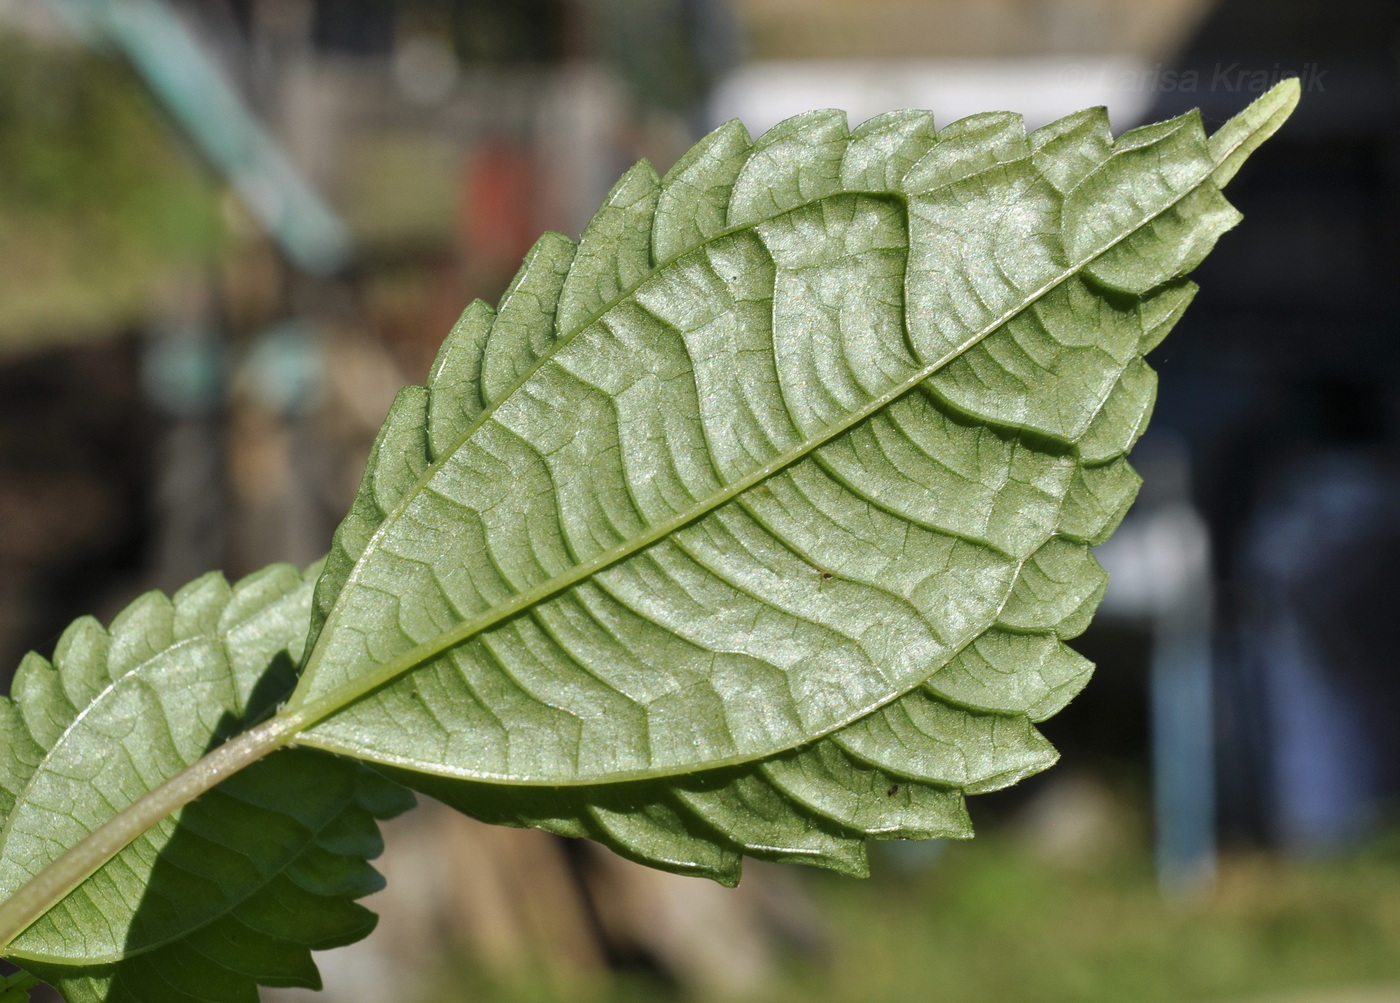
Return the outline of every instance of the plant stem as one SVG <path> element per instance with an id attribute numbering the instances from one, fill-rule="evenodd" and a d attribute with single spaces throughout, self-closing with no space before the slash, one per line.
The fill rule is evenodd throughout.
<path id="1" fill-rule="evenodd" d="M 0 905 L 0 957 L 14 939 L 120 851 L 154 825 L 233 774 L 287 743 L 296 730 L 285 719 L 274 718 L 229 740 L 125 808 L 41 870 Z"/>

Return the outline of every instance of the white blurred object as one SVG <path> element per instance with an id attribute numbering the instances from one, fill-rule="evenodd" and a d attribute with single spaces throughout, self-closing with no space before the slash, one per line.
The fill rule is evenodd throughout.
<path id="1" fill-rule="evenodd" d="M 1209 587 L 1210 537 L 1204 520 L 1191 504 L 1183 500 L 1152 508 L 1143 514 L 1131 516 L 1109 541 L 1095 550 L 1095 555 L 1111 578 L 1100 611 L 1107 616 L 1142 617 L 1159 616 L 1187 600 L 1195 590 Z"/>
<path id="2" fill-rule="evenodd" d="M 396 83 L 404 97 L 415 104 L 430 105 L 446 100 L 452 93 L 461 74 L 456 56 L 446 41 L 434 35 L 419 33 L 405 38 L 396 48 L 393 59 L 393 73 Z"/>
<path id="3" fill-rule="evenodd" d="M 1030 853 L 1038 859 L 1061 868 L 1088 872 L 1102 866 L 1103 861 L 1133 842 L 1126 819 L 1128 814 L 1105 783 L 1089 774 L 1070 772 L 1051 777 L 1019 812 L 1015 827 Z"/>
<path id="4" fill-rule="evenodd" d="M 1162 431 L 1140 453 L 1146 496 L 1111 539 L 1094 552 L 1110 577 L 1101 610 L 1106 616 L 1142 620 L 1151 632 L 1149 688 L 1156 862 L 1160 888 L 1171 896 L 1195 896 L 1210 889 L 1216 870 L 1215 821 L 1215 720 L 1212 641 L 1214 608 L 1210 533 L 1206 522 L 1190 501 L 1191 459 L 1184 440 Z"/>
<path id="5" fill-rule="evenodd" d="M 1116 131 L 1138 124 L 1146 113 L 1157 89 L 1166 85 L 1168 71 L 1131 56 L 1048 56 L 1044 57 L 922 60 L 793 60 L 747 63 L 719 82 L 710 103 L 711 125 L 739 117 L 755 136 L 788 117 L 817 107 L 846 109 L 852 125 L 893 109 L 914 108 L 933 109 L 939 127 L 966 116 L 995 109 L 1021 113 L 1031 129 L 1086 107 L 1105 105 Z"/>

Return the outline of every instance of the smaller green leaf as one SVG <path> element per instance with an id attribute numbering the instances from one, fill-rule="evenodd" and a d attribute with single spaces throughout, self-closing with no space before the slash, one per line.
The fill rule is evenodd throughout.
<path id="1" fill-rule="evenodd" d="M 60 989 L 71 1003 L 179 1003 L 208 1000 L 256 1001 L 258 985 L 319 987 L 310 951 L 352 942 L 373 929 L 375 916 L 353 901 L 382 887 L 382 880 L 366 861 L 382 850 L 375 819 L 391 817 L 413 804 L 406 791 L 358 764 L 311 750 L 289 750 L 258 760 L 139 837 L 9 944 L 6 956 Z M 206 575 L 169 598 L 153 592 L 137 600 L 105 629 L 88 617 L 66 630 L 51 661 L 30 654 L 15 677 L 13 700 L 0 701 L 0 810 L 0 892 L 9 893 L 124 807 L 272 709 L 294 685 L 293 665 L 305 642 L 314 575 L 279 564 L 230 586 L 218 575 Z"/>

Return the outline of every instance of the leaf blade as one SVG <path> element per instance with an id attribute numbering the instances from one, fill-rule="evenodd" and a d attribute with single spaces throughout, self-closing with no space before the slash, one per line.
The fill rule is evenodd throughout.
<path id="1" fill-rule="evenodd" d="M 1108 141 L 1103 114 L 1089 111 L 1026 136 L 1014 115 L 974 116 L 930 138 L 916 115 L 849 132 L 828 112 L 799 117 L 753 143 L 733 125 L 707 139 L 660 182 L 656 213 L 637 219 L 606 266 L 608 223 L 593 232 L 580 299 L 505 397 L 478 414 L 453 453 L 438 458 L 358 561 L 292 703 L 305 743 L 468 781 L 573 788 L 583 796 L 769 760 L 919 697 L 919 686 L 995 627 L 1054 641 L 1082 631 L 1103 587 L 1088 547 L 1113 529 L 1137 487 L 1123 456 L 1146 424 L 1156 380 L 1141 358 L 1177 319 L 1191 288 L 1179 278 L 1235 220 L 1212 180 L 1220 164 L 1194 114 Z M 1076 662 L 1059 681 L 1008 695 L 1022 720 L 1054 711 L 1083 683 Z M 1049 762 L 1026 745 L 1022 764 L 954 778 L 903 761 L 907 775 L 976 791 Z M 1000 449 L 992 471 L 967 464 L 962 439 Z M 999 711 L 984 670 L 959 696 Z M 647 189 L 624 208 L 650 203 L 654 176 L 641 172 L 614 190 Z M 878 173 L 868 137 L 878 137 L 896 164 Z M 844 191 L 843 176 L 867 184 L 878 175 L 889 192 Z M 639 233 L 651 239 L 650 271 L 640 270 Z M 413 723 L 390 736 L 375 717 Z M 939 481 L 938 507 L 918 504 Z"/>

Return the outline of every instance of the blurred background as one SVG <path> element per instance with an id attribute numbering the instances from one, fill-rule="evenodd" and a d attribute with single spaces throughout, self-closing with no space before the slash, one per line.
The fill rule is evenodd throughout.
<path id="1" fill-rule="evenodd" d="M 1248 220 L 1196 274 L 1203 293 L 1153 362 L 1163 377 L 1154 425 L 1133 458 L 1148 481 L 1136 510 L 1100 556 L 1113 578 L 1102 613 L 1076 646 L 1100 665 L 1090 689 L 1044 729 L 1064 755 L 1050 773 L 970 803 L 981 836 L 972 843 L 880 845 L 869 882 L 751 864 L 738 892 L 646 871 L 591 846 L 478 825 L 430 805 L 389 825 L 381 929 L 363 944 L 321 955 L 327 993 L 267 992 L 267 1001 L 497 1000 L 1400 1001 L 1400 668 L 1392 639 L 1400 562 L 1400 7 L 1391 0 L 268 0 L 0 0 L 0 676 L 85 612 L 109 618 L 141 590 L 176 587 L 212 567 L 236 576 L 278 560 L 307 564 L 324 552 L 395 389 L 422 380 L 442 337 L 471 298 L 496 299 L 541 230 L 577 235 L 619 173 L 641 156 L 663 170 L 704 131 L 736 115 L 755 133 L 809 107 L 846 107 L 854 122 L 895 107 L 930 107 L 942 123 L 979 110 L 1019 110 L 1033 127 L 1090 104 L 1107 105 L 1116 131 L 1198 107 L 1212 129 L 1284 75 L 1302 78 L 1301 108 L 1229 189 Z"/>

